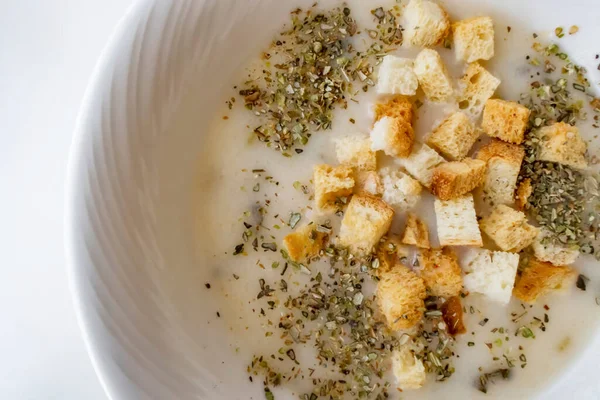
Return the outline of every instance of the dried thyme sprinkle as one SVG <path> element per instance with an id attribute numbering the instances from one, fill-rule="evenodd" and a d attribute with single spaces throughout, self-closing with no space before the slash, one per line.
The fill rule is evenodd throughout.
<path id="1" fill-rule="evenodd" d="M 301 219 L 301 214 L 297 213 L 291 213 L 289 221 L 289 224 L 290 228 L 294 229 L 297 225 Z"/>
<path id="2" fill-rule="evenodd" d="M 494 383 L 494 378 L 498 378 L 500 377 L 505 380 L 509 379 L 510 375 L 510 369 L 500 369 L 490 373 L 485 373 L 481 375 L 478 380 L 478 388 L 481 392 L 486 393 L 488 392 L 488 383 Z"/>

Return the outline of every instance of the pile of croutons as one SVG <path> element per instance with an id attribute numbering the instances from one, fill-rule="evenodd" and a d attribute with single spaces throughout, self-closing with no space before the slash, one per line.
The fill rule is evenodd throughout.
<path id="1" fill-rule="evenodd" d="M 424 48 L 414 60 L 387 55 L 379 66 L 377 90 L 381 101 L 373 107 L 374 122 L 370 135 L 346 137 L 335 142 L 339 166 L 319 165 L 314 168 L 315 207 L 323 212 L 345 210 L 335 245 L 348 248 L 357 257 L 375 255 L 378 261 L 377 275 L 378 279 L 377 298 L 381 312 L 391 329 L 408 333 L 423 320 L 424 301 L 429 295 L 460 303 L 460 294 L 479 294 L 506 305 L 513 295 L 521 301 L 532 303 L 551 290 L 568 287 L 576 275 L 568 265 L 575 261 L 579 251 L 545 243 L 544 238 L 548 233 L 530 224 L 522 210 L 531 192 L 528 181 L 516 186 L 525 152 L 522 145 L 530 114 L 529 109 L 517 103 L 492 98 L 500 82 L 477 61 L 494 57 L 494 27 L 491 17 L 479 17 L 451 23 L 446 12 L 433 1 L 412 0 L 403 11 L 404 44 Z M 586 146 L 575 127 L 560 122 L 542 129 L 540 159 L 581 169 L 586 167 Z M 416 141 L 413 125 L 416 111 L 413 98 L 420 87 L 428 102 L 441 102 L 454 105 L 454 111 L 421 142 Z M 306 262 L 320 254 L 327 239 L 312 223 L 285 237 L 284 243 L 292 261 Z M 405 346 L 394 353 L 394 369 L 401 390 L 420 388 L 425 382 L 424 364 Z M 412 212 L 425 190 L 433 194 L 439 248 L 431 248 L 428 226 Z M 465 75 L 455 83 L 435 48 L 451 36 L 457 60 L 466 63 Z M 418 248 L 418 267 L 404 265 L 400 260 L 403 245 Z M 394 216 L 406 212 L 406 229 L 399 238 L 389 232 Z M 465 259 L 460 260 L 450 246 L 468 246 L 472 248 Z M 378 156 L 392 158 L 394 167 L 378 168 Z M 488 137 L 476 152 L 473 148 L 482 132 Z M 488 205 L 477 213 L 475 198 Z M 533 256 L 520 258 L 521 252 L 529 247 Z M 518 275 L 518 266 L 526 258 L 525 268 Z M 486 250 L 481 232 L 486 235 Z"/>

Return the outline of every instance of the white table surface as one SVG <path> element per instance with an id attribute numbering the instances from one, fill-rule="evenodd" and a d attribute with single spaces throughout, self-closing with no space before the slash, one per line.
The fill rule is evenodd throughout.
<path id="1" fill-rule="evenodd" d="M 97 60 L 112 31 L 133 0 L 0 0 L 0 120 L 2 144 L 0 148 L 0 181 L 3 193 L 0 197 L 0 247 L 2 254 L 0 293 L 0 399 L 30 399 L 93 400 L 106 398 L 89 360 L 75 317 L 66 278 L 63 239 L 63 208 L 65 172 L 76 115 L 89 78 Z"/>

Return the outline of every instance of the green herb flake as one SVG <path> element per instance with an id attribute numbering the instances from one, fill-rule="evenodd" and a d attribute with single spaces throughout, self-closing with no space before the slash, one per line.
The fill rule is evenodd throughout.
<path id="1" fill-rule="evenodd" d="M 289 225 L 292 229 L 296 229 L 295 228 L 302 218 L 300 213 L 291 213 L 289 221 Z"/>

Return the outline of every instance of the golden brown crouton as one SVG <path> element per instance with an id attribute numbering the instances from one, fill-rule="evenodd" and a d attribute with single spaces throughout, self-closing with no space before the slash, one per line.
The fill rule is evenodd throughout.
<path id="1" fill-rule="evenodd" d="M 289 234 L 284 237 L 283 242 L 290 259 L 296 262 L 305 262 L 311 258 L 319 255 L 320 250 L 324 248 L 327 243 L 329 236 L 325 232 L 318 232 L 316 223 L 311 223 L 303 227 L 299 228 L 294 232 Z"/>
<path id="2" fill-rule="evenodd" d="M 382 238 L 376 252 L 376 257 L 379 263 L 376 270 L 377 277 L 383 273 L 387 272 L 394 268 L 397 264 L 402 262 L 402 259 L 407 257 L 408 253 L 402 243 L 399 237 L 394 235 Z"/>
<path id="3" fill-rule="evenodd" d="M 394 96 L 393 98 L 385 103 L 379 103 L 374 105 L 373 109 L 375 116 L 375 122 L 384 117 L 398 118 L 410 123 L 412 123 L 414 115 L 414 108 L 412 103 L 406 96 Z"/>
<path id="4" fill-rule="evenodd" d="M 380 175 L 375 171 L 356 171 L 354 178 L 355 182 L 354 193 L 359 194 L 369 194 L 377 196 L 381 195 L 384 191 L 384 187 Z"/>
<path id="5" fill-rule="evenodd" d="M 413 213 L 408 213 L 406 225 L 402 240 L 402 243 L 410 245 L 415 245 L 420 248 L 424 248 L 429 249 L 430 247 L 429 234 L 427 225 L 421 220 Z"/>
<path id="6" fill-rule="evenodd" d="M 531 111 L 526 107 L 514 102 L 506 101 L 498 99 L 491 99 L 486 102 L 483 116 L 482 125 L 483 130 L 488 136 L 497 138 L 510 143 L 519 144 L 523 142 L 525 131 L 527 127 Z"/>
<path id="7" fill-rule="evenodd" d="M 376 122 L 370 134 L 371 140 L 371 151 L 383 151 L 386 155 L 394 157 L 408 157 L 412 151 L 414 140 L 414 131 L 412 125 L 401 118 L 384 117 Z"/>
<path id="8" fill-rule="evenodd" d="M 463 309 L 461 304 L 460 297 L 456 296 L 448 299 L 442 306 L 442 317 L 447 326 L 448 333 L 454 336 L 466 333 L 466 328 L 463 321 Z"/>
<path id="9" fill-rule="evenodd" d="M 562 122 L 542 128 L 539 133 L 541 139 L 538 158 L 543 161 L 555 162 L 578 169 L 584 169 L 588 166 L 585 156 L 587 146 L 584 140 L 580 136 L 578 128 Z"/>
<path id="10" fill-rule="evenodd" d="M 339 163 L 352 167 L 360 171 L 375 171 L 377 167 L 377 161 L 376 154 L 371 149 L 371 143 L 369 137 L 365 135 L 354 135 L 352 136 L 348 136 L 335 140 L 336 154 Z"/>
<path id="11" fill-rule="evenodd" d="M 533 243 L 539 232 L 537 228 L 528 224 L 524 213 L 513 209 L 505 205 L 499 205 L 494 208 L 489 216 L 483 218 L 480 222 L 481 230 L 485 233 L 504 251 L 513 252 L 517 253 Z"/>
<path id="12" fill-rule="evenodd" d="M 387 322 L 387 325 L 393 330 L 402 330 L 411 328 L 419 323 L 423 317 L 424 303 L 426 296 L 426 287 L 424 281 L 406 266 L 399 265 L 395 268 L 382 274 L 378 283 L 376 296 L 379 307 Z"/>
<path id="13" fill-rule="evenodd" d="M 571 268 L 564 266 L 557 266 L 531 258 L 520 276 L 517 276 L 516 282 L 513 291 L 513 295 L 523 302 L 531 303 L 535 303 L 538 298 L 553 291 L 567 289 L 573 285 L 577 275 Z"/>
<path id="14" fill-rule="evenodd" d="M 441 164 L 434 169 L 432 184 L 431 189 L 432 193 L 442 200 L 450 200 L 464 195 L 470 192 L 482 184 L 485 178 L 486 168 L 486 163 L 480 160 L 476 160 L 468 158 L 462 161 L 450 162 Z"/>
<path id="15" fill-rule="evenodd" d="M 370 253 L 380 240 L 388 231 L 392 222 L 395 211 L 380 198 L 364 194 L 366 195 L 355 195 L 350 202 L 344 215 L 341 226 L 339 237 L 340 244 L 350 248 L 354 253 L 359 254 Z"/>
<path id="16" fill-rule="evenodd" d="M 500 141 L 494 138 L 490 143 L 482 147 L 477 154 L 477 159 L 487 162 L 487 172 L 483 187 L 484 199 L 492 205 L 503 204 L 512 204 L 514 201 L 514 195 L 518 177 L 525 152 L 521 146 Z"/>
<path id="17" fill-rule="evenodd" d="M 479 132 L 475 130 L 468 117 L 463 112 L 456 112 L 443 121 L 432 133 L 427 140 L 427 144 L 438 151 L 446 157 L 452 160 L 460 160 L 466 156 L 479 136 Z"/>
<path id="18" fill-rule="evenodd" d="M 525 210 L 528 203 L 528 200 L 531 195 L 533 191 L 533 188 L 531 184 L 531 180 L 529 178 L 525 178 L 519 185 L 517 189 L 515 198 L 516 202 L 517 209 L 521 211 Z"/>
<path id="19" fill-rule="evenodd" d="M 453 96 L 454 92 L 452 80 L 444 63 L 441 57 L 437 51 L 430 49 L 423 49 L 416 57 L 414 65 L 414 71 L 418 78 L 420 86 L 428 99 L 434 102 L 446 101 Z"/>
<path id="20" fill-rule="evenodd" d="M 352 194 L 354 185 L 353 171 L 351 167 L 345 166 L 339 166 L 335 167 L 324 164 L 314 166 L 314 176 L 315 198 L 317 207 L 322 210 L 336 210 L 342 206 L 344 202 L 339 200 L 346 198 Z"/>
<path id="21" fill-rule="evenodd" d="M 452 27 L 456 54 L 458 60 L 463 60 L 467 62 L 473 62 L 481 59 L 486 60 L 490 60 L 494 55 L 494 31 L 493 20 L 489 17 L 476 17 L 456 22 Z"/>
<path id="22" fill-rule="evenodd" d="M 462 271 L 458 263 L 457 256 L 451 248 L 446 247 L 442 249 L 434 249 L 422 250 L 419 255 L 419 262 L 422 269 L 420 275 L 423 279 L 432 296 L 449 297 L 458 296 L 463 287 Z"/>

